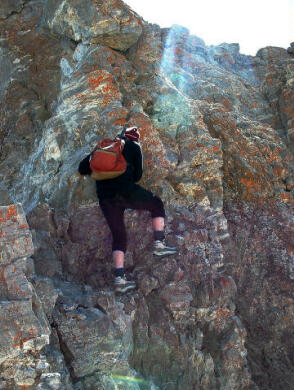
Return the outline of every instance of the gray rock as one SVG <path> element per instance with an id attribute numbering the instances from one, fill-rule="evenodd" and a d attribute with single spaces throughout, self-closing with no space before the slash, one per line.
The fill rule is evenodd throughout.
<path id="1" fill-rule="evenodd" d="M 9 264 L 14 260 L 23 257 L 27 257 L 33 254 L 33 246 L 31 236 L 27 222 L 25 218 L 23 210 L 20 204 L 12 205 L 0 208 L 0 216 L 1 220 L 0 233 L 1 240 L 0 249 L 0 264 L 1 266 Z"/>
<path id="2" fill-rule="evenodd" d="M 14 13 L 19 13 L 21 10 L 25 1 L 26 0 L 3 0 L 0 5 L 0 18 L 6 18 L 13 14 Z"/>
<path id="3" fill-rule="evenodd" d="M 89 43 L 100 43 L 118 50 L 125 51 L 137 41 L 142 31 L 142 19 L 137 16 L 128 6 L 121 1 L 115 2 L 111 0 L 96 2 L 92 0 L 87 0 L 81 5 L 79 1 L 73 0 L 67 0 L 61 3 L 57 0 L 46 4 L 45 11 L 45 20 L 51 30 L 58 35 L 65 36 L 78 42 Z"/>
<path id="4" fill-rule="evenodd" d="M 0 215 L 0 387 L 6 390 L 37 389 L 91 390 L 144 389 L 274 390 L 290 388 L 293 368 L 288 341 L 291 337 L 293 260 L 293 236 L 291 206 L 293 199 L 293 149 L 291 141 L 294 133 L 293 90 L 293 61 L 286 49 L 272 47 L 262 48 L 255 57 L 241 54 L 237 43 L 207 47 L 202 39 L 191 35 L 186 28 L 179 26 L 164 29 L 145 22 L 122 2 L 114 0 L 79 2 L 75 0 L 55 1 L 31 0 L 2 2 L 0 6 L 0 108 L 1 176 Z M 129 240 L 126 261 L 127 270 L 137 282 L 137 290 L 121 296 L 114 295 L 111 256 L 111 236 L 98 204 L 93 181 L 76 173 L 79 163 L 102 137 L 114 137 L 126 124 L 139 126 L 144 157 L 144 174 L 140 183 L 162 197 L 166 211 L 166 241 L 180 247 L 177 255 L 161 259 L 152 256 L 152 220 L 149 212 L 126 211 L 125 218 Z"/>
<path id="5" fill-rule="evenodd" d="M 33 277 L 33 285 L 40 300 L 42 304 L 43 309 L 49 321 L 52 322 L 52 313 L 59 295 L 59 291 L 55 288 L 52 280 L 48 278 Z"/>

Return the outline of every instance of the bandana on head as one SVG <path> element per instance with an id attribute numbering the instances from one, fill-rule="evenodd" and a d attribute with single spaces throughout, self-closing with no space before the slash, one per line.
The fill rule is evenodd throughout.
<path id="1" fill-rule="evenodd" d="M 129 127 L 131 128 L 127 128 L 125 132 L 125 137 L 137 142 L 139 141 L 140 135 L 137 127 Z"/>

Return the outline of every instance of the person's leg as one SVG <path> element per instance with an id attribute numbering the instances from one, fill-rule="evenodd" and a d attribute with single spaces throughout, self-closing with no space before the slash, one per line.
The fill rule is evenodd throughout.
<path id="1" fill-rule="evenodd" d="M 164 231 L 165 223 L 165 212 L 163 203 L 161 199 L 157 196 L 153 196 L 153 198 L 151 204 L 152 207 L 150 211 L 151 211 L 153 229 L 154 241 L 164 241 L 165 237 Z"/>
<path id="2" fill-rule="evenodd" d="M 123 199 L 123 205 L 125 209 L 147 210 L 151 212 L 153 229 L 155 231 L 164 231 L 164 224 L 165 214 L 164 207 L 163 203 L 160 198 L 152 193 L 152 192 L 145 189 L 136 183 L 128 192 L 124 194 Z"/>
<path id="3" fill-rule="evenodd" d="M 154 217 L 152 220 L 153 226 L 153 230 L 156 231 L 164 231 L 164 218 L 162 217 Z"/>
<path id="4" fill-rule="evenodd" d="M 165 237 L 164 230 L 164 218 L 162 217 L 156 217 L 152 218 L 153 229 L 153 233 L 154 241 L 164 241 Z"/>
<path id="5" fill-rule="evenodd" d="M 154 247 L 153 254 L 158 256 L 162 256 L 169 255 L 177 253 L 177 248 L 169 246 L 165 244 L 164 223 L 164 218 L 165 214 L 164 207 L 162 200 L 158 196 L 154 196 L 152 204 L 152 210 L 151 210 L 153 225 L 154 243 Z"/>
<path id="6" fill-rule="evenodd" d="M 114 264 L 116 268 L 123 268 L 124 264 L 124 254 L 126 250 L 126 246 L 127 240 L 126 231 L 124 221 L 124 208 L 120 207 L 117 203 L 111 199 L 107 199 L 100 201 L 100 206 L 112 234 L 112 244 L 113 258 Z"/>
<path id="7" fill-rule="evenodd" d="M 117 201 L 107 200 L 101 200 L 100 205 L 101 209 L 111 231 L 113 240 L 112 245 L 112 255 L 114 266 L 114 271 L 116 291 L 121 292 L 125 292 L 136 287 L 135 282 L 126 280 L 125 277 L 124 258 L 124 254 L 126 250 L 127 242 L 127 238 L 125 226 L 124 221 L 124 209 Z"/>
<path id="8" fill-rule="evenodd" d="M 116 269 L 119 268 L 124 268 L 124 252 L 120 250 L 113 250 L 112 254 L 113 260 L 114 265 Z"/>
<path id="9" fill-rule="evenodd" d="M 154 239 L 155 245 L 156 247 L 153 253 L 157 255 L 163 255 L 172 254 L 176 253 L 176 248 L 172 247 L 167 247 L 164 242 L 165 237 L 164 232 L 164 227 L 165 213 L 164 206 L 162 200 L 151 192 L 138 185 L 133 186 L 133 191 L 129 191 L 129 195 L 124 198 L 124 208 L 143 210 L 147 210 L 151 212 L 153 229 Z"/>

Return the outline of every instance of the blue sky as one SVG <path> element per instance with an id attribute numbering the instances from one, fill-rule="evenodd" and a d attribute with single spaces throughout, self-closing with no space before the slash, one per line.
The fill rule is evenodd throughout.
<path id="1" fill-rule="evenodd" d="M 204 39 L 206 45 L 216 45 L 223 42 L 240 44 L 240 51 L 244 54 L 255 55 L 260 48 L 267 46 L 277 46 L 286 48 L 290 46 L 290 42 L 294 42 L 294 0 L 124 0 L 128 5 L 148 22 L 158 24 L 162 27 L 169 27 L 173 24 L 178 24 L 189 28 L 191 34 L 196 35 Z"/>

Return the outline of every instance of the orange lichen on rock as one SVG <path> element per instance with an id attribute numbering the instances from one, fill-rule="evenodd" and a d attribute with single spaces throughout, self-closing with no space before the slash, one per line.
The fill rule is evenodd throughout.
<path id="1" fill-rule="evenodd" d="M 285 202 L 293 202 L 293 195 L 292 197 L 291 193 L 284 193 L 279 195 L 281 200 Z"/>
<path id="2" fill-rule="evenodd" d="M 17 210 L 16 206 L 12 205 L 13 206 L 10 206 L 6 209 L 4 211 L 0 209 L 0 222 L 4 222 L 8 221 L 12 217 L 17 217 Z"/>
<path id="3" fill-rule="evenodd" d="M 34 328 L 32 327 L 28 330 L 27 335 L 28 336 L 24 336 L 22 331 L 17 331 L 15 336 L 14 339 L 15 344 L 12 345 L 12 348 L 22 348 L 24 343 L 28 341 L 37 337 L 37 330 Z"/>
<path id="4" fill-rule="evenodd" d="M 257 183 L 254 179 L 242 178 L 240 179 L 241 183 L 245 185 L 247 189 L 248 192 L 250 193 L 254 192 L 262 190 L 261 189 L 261 184 Z"/>
<path id="5" fill-rule="evenodd" d="M 116 125 L 120 125 L 122 126 L 126 124 L 127 122 L 126 118 L 121 118 L 116 120 L 115 120 L 113 124 Z"/>
<path id="6" fill-rule="evenodd" d="M 88 83 L 89 88 L 93 90 L 94 89 L 95 89 L 100 86 L 102 81 L 107 81 L 105 80 L 104 80 L 103 76 L 99 76 L 96 78 L 93 77 L 89 78 Z"/>
<path id="7" fill-rule="evenodd" d="M 117 84 L 114 78 L 111 74 L 106 71 L 102 70 L 103 71 L 95 71 L 91 72 L 88 76 L 88 88 L 90 89 L 90 93 L 88 90 L 76 95 L 76 98 L 80 100 L 82 104 L 88 99 L 92 99 L 97 97 L 97 101 L 102 107 L 106 107 L 111 103 L 115 101 L 120 101 L 121 95 Z"/>

